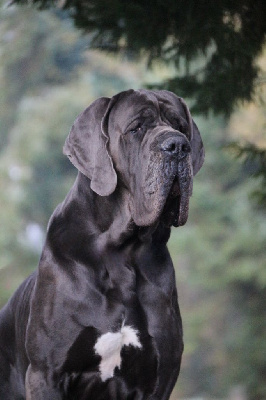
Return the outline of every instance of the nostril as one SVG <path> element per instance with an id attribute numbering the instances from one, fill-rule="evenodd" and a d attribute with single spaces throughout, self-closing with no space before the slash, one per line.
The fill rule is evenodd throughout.
<path id="1" fill-rule="evenodd" d="M 174 143 L 172 143 L 172 145 L 171 143 L 167 149 L 167 151 L 172 152 L 172 153 L 176 152 L 177 148 L 176 144 Z"/>
<path id="2" fill-rule="evenodd" d="M 168 153 L 168 154 L 175 155 L 179 156 L 181 158 L 185 157 L 191 150 L 190 144 L 189 143 L 186 138 L 180 136 L 177 136 L 166 139 L 161 145 L 161 150 Z"/>
<path id="3" fill-rule="evenodd" d="M 180 143 L 174 140 L 169 140 L 165 142 L 164 142 L 161 147 L 162 150 L 169 153 L 178 153 L 181 148 Z"/>

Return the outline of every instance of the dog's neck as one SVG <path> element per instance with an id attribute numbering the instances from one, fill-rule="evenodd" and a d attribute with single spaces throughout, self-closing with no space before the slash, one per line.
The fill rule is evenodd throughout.
<path id="1" fill-rule="evenodd" d="M 78 173 L 77 179 L 65 200 L 56 210 L 51 219 L 48 230 L 53 233 L 59 223 L 64 225 L 64 230 L 70 229 L 75 231 L 74 241 L 83 241 L 82 235 L 92 241 L 100 253 L 107 247 L 118 247 L 136 242 L 136 238 L 141 243 L 157 242 L 161 245 L 165 245 L 170 235 L 170 229 L 157 222 L 153 225 L 149 227 L 138 227 L 133 221 L 130 210 L 130 202 L 131 200 L 129 192 L 123 187 L 117 188 L 114 193 L 109 196 L 101 197 L 90 189 L 90 180 L 81 173 Z M 57 237 L 55 232 L 52 237 Z"/>
<path id="2" fill-rule="evenodd" d="M 136 227 L 132 219 L 129 207 L 130 198 L 128 192 L 123 188 L 116 189 L 115 192 L 108 196 L 101 196 L 94 192 L 90 187 L 90 181 L 87 177 L 80 173 L 79 173 L 73 189 L 74 193 L 83 203 L 84 208 L 87 208 L 87 217 L 92 221 L 95 228 L 97 245 L 103 248 L 110 245 L 119 246 L 129 239 L 135 232 Z"/>

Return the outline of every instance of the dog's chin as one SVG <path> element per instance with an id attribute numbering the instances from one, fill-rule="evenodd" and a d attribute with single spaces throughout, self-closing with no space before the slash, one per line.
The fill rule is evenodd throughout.
<path id="1" fill-rule="evenodd" d="M 171 227 L 172 226 L 176 227 L 183 226 L 187 222 L 189 209 L 189 200 L 191 193 L 181 189 L 178 177 L 175 177 L 174 179 L 167 197 L 165 203 L 160 219 L 163 225 L 167 227 Z"/>

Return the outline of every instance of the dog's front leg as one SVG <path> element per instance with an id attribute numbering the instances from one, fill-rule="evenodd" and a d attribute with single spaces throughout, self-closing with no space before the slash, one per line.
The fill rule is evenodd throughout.
<path id="1" fill-rule="evenodd" d="M 62 398 L 59 391 L 50 384 L 46 380 L 42 372 L 37 370 L 33 370 L 31 364 L 28 368 L 26 375 L 26 400 L 61 400 Z"/>

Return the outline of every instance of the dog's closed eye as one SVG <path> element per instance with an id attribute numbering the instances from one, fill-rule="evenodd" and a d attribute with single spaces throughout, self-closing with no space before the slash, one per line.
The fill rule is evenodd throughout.
<path id="1" fill-rule="evenodd" d="M 142 129 L 142 125 L 141 123 L 137 123 L 137 125 L 133 126 L 128 132 L 132 134 L 135 134 L 141 131 Z"/>

